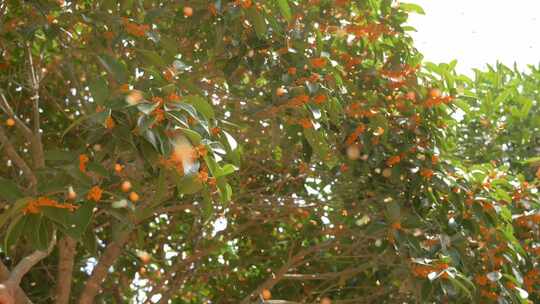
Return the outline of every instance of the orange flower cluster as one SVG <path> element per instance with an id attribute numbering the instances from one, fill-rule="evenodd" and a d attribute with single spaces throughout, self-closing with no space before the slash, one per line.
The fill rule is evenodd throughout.
<path id="1" fill-rule="evenodd" d="M 533 285 L 540 283 L 540 270 L 537 268 L 529 271 L 524 277 L 523 282 L 525 289 L 529 292 L 533 292 L 534 288 Z"/>
<path id="2" fill-rule="evenodd" d="M 210 3 L 208 6 L 208 9 L 209 11 L 214 17 L 218 15 L 218 13 L 216 5 L 214 3 Z"/>
<path id="3" fill-rule="evenodd" d="M 162 157 L 159 160 L 159 164 L 167 168 L 173 168 L 181 175 L 185 174 L 184 173 L 184 170 L 182 162 L 177 160 L 171 155 L 172 156 L 168 158 Z"/>
<path id="4" fill-rule="evenodd" d="M 54 200 L 46 197 L 40 197 L 35 200 L 30 201 L 27 206 L 23 209 L 23 213 L 26 214 L 37 214 L 40 212 L 40 208 L 43 207 L 50 207 L 64 209 L 69 209 L 67 210 L 72 211 L 77 210 L 78 206 L 71 204 L 67 203 L 65 204 L 61 204 Z"/>
<path id="5" fill-rule="evenodd" d="M 379 72 L 382 76 L 390 81 L 386 86 L 390 89 L 396 89 L 402 87 L 406 84 L 406 78 L 414 74 L 418 70 L 419 66 L 413 67 L 407 65 L 403 65 L 400 70 L 380 70 Z"/>
<path id="6" fill-rule="evenodd" d="M 351 70 L 362 62 L 362 59 L 359 57 L 353 57 L 350 55 L 346 53 L 344 53 L 340 55 L 340 59 L 344 62 L 344 66 L 346 70 L 350 71 Z"/>
<path id="7" fill-rule="evenodd" d="M 200 170 L 197 176 L 197 179 L 202 183 L 204 183 L 208 181 L 209 177 L 207 170 L 203 168 L 203 169 Z"/>
<path id="8" fill-rule="evenodd" d="M 169 102 L 177 102 L 181 100 L 181 96 L 178 95 L 174 93 L 171 93 L 167 98 Z"/>
<path id="9" fill-rule="evenodd" d="M 87 165 L 89 161 L 89 157 L 85 154 L 81 154 L 79 157 L 79 168 L 80 172 L 81 172 L 85 173 L 87 169 Z"/>
<path id="10" fill-rule="evenodd" d="M 379 72 L 383 77 L 397 79 L 405 78 L 413 74 L 418 70 L 419 66 L 412 67 L 407 65 L 403 65 L 402 69 L 396 70 L 384 70 L 382 68 Z"/>
<path id="11" fill-rule="evenodd" d="M 415 264 L 417 265 L 412 266 L 412 272 L 414 276 L 423 278 L 427 278 L 428 275 L 433 272 L 441 272 L 445 270 L 450 266 L 446 263 L 440 262 L 442 263 L 437 263 L 433 265 Z M 441 275 L 441 278 L 446 278 L 449 276 L 445 273 Z"/>
<path id="12" fill-rule="evenodd" d="M 448 104 L 454 99 L 452 96 L 448 96 L 442 97 L 443 96 L 435 97 L 431 97 L 431 96 L 424 102 L 424 106 L 427 108 L 429 108 L 443 104 Z"/>
<path id="13" fill-rule="evenodd" d="M 175 77 L 176 73 L 172 68 L 168 68 L 164 70 L 163 73 L 164 78 L 168 81 L 171 82 L 174 80 L 174 75 Z"/>
<path id="14" fill-rule="evenodd" d="M 119 86 L 119 91 L 124 94 L 130 93 L 129 92 L 130 90 L 129 85 L 129 84 L 125 83 L 127 84 L 123 84 Z"/>
<path id="15" fill-rule="evenodd" d="M 364 124 L 359 124 L 356 128 L 352 134 L 350 134 L 346 141 L 346 144 L 349 146 L 353 144 L 357 139 L 360 135 L 364 133 L 366 128 Z"/>
<path id="16" fill-rule="evenodd" d="M 107 31 L 103 33 L 103 34 L 105 38 L 105 39 L 110 40 L 112 40 L 113 39 L 115 35 L 114 32 L 111 31 Z"/>
<path id="17" fill-rule="evenodd" d="M 357 37 L 357 38 L 366 37 L 372 42 L 377 40 L 377 39 L 384 34 L 393 34 L 393 32 L 386 26 L 382 24 L 376 23 L 372 23 L 364 25 L 351 25 L 346 28 L 347 32 Z"/>
<path id="18" fill-rule="evenodd" d="M 129 21 L 129 19 L 125 18 L 124 17 L 123 22 L 126 32 L 134 36 L 141 37 L 143 37 L 150 28 L 149 25 L 139 25 L 135 23 Z"/>
<path id="19" fill-rule="evenodd" d="M 537 213 L 529 215 L 525 216 L 522 216 L 515 218 L 516 225 L 522 227 L 527 227 L 525 228 L 531 227 L 533 223 L 536 224 L 540 224 L 540 213 Z"/>
<path id="20" fill-rule="evenodd" d="M 412 274 L 418 277 L 426 278 L 430 273 L 434 271 L 432 267 L 428 265 L 416 265 L 412 267 Z"/>
<path id="21" fill-rule="evenodd" d="M 433 170 L 425 168 L 421 170 L 420 173 L 421 176 L 429 180 L 431 179 L 434 174 Z"/>
<path id="22" fill-rule="evenodd" d="M 201 144 L 194 149 L 199 157 L 203 157 L 207 155 L 208 151 L 205 145 Z"/>
<path id="23" fill-rule="evenodd" d="M 171 156 L 168 158 L 160 157 L 159 163 L 163 166 L 169 168 L 174 168 L 180 175 L 184 175 L 184 166 L 183 168 L 184 161 L 188 161 L 193 162 L 198 158 L 203 157 L 207 155 L 208 151 L 206 145 L 201 144 L 194 148 L 187 148 L 171 153 Z"/>
<path id="24" fill-rule="evenodd" d="M 314 68 L 323 68 L 326 66 L 327 62 L 326 58 L 320 57 L 316 57 L 318 58 L 314 58 L 310 59 L 311 66 Z"/>
<path id="25" fill-rule="evenodd" d="M 105 123 L 106 128 L 110 130 L 114 128 L 115 127 L 115 123 L 113 118 L 110 115 L 106 118 Z"/>
<path id="26" fill-rule="evenodd" d="M 320 74 L 316 73 L 312 73 L 309 77 L 301 77 L 296 79 L 295 83 L 300 86 L 305 85 L 306 82 L 317 82 L 321 80 L 322 78 Z M 326 79 L 327 79 L 332 76 L 326 75 Z"/>
<path id="27" fill-rule="evenodd" d="M 391 167 L 397 164 L 401 161 L 401 157 L 398 155 L 394 156 L 393 156 L 389 158 L 386 162 L 387 166 Z"/>
<path id="28" fill-rule="evenodd" d="M 220 135 L 219 134 L 221 131 L 222 130 L 218 127 L 214 127 L 210 129 L 210 133 L 214 136 Z"/>
<path id="29" fill-rule="evenodd" d="M 299 107 L 308 103 L 310 98 L 308 95 L 299 95 L 290 99 L 284 106 L 285 107 L 293 108 L 298 107 Z"/>
<path id="30" fill-rule="evenodd" d="M 487 290 L 480 290 L 480 295 L 484 297 L 494 301 L 497 300 L 498 296 L 496 292 Z"/>
<path id="31" fill-rule="evenodd" d="M 165 120 L 165 112 L 164 110 L 160 108 L 156 108 L 152 113 L 152 114 L 155 118 L 155 123 L 159 123 Z"/>
<path id="32" fill-rule="evenodd" d="M 91 188 L 87 195 L 87 199 L 95 202 L 99 202 L 100 201 L 102 197 L 103 191 L 99 186 L 95 186 Z"/>
<path id="33" fill-rule="evenodd" d="M 247 9 L 251 7 L 253 3 L 252 4 L 252 0 L 236 0 L 235 3 L 236 5 L 240 5 L 244 8 Z"/>
<path id="34" fill-rule="evenodd" d="M 313 99 L 313 101 L 314 103 L 319 105 L 325 102 L 327 98 L 324 94 L 322 94 L 315 96 Z"/>
<path id="35" fill-rule="evenodd" d="M 298 124 L 300 124 L 304 129 L 308 129 L 313 128 L 313 124 L 309 118 L 302 118 L 298 120 Z"/>
<path id="36" fill-rule="evenodd" d="M 346 112 L 349 117 L 358 118 L 369 117 L 367 118 L 372 117 L 379 113 L 378 112 L 377 109 L 373 108 L 365 109 L 365 108 L 362 104 L 362 102 L 355 102 L 350 105 L 346 108 Z"/>
<path id="37" fill-rule="evenodd" d="M 157 104 L 157 107 L 152 111 L 151 115 L 155 117 L 155 124 L 159 123 L 165 120 L 165 112 L 163 109 L 164 102 L 163 98 L 159 97 L 153 97 L 151 101 L 156 104 Z"/>
<path id="38" fill-rule="evenodd" d="M 488 283 L 488 279 L 486 275 L 476 275 L 475 277 L 475 281 L 478 285 L 482 286 L 486 286 Z"/>

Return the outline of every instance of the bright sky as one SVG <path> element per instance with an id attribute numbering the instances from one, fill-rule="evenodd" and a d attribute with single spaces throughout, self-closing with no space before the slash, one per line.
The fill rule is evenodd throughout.
<path id="1" fill-rule="evenodd" d="M 424 8 L 426 15 L 413 14 L 410 18 L 409 24 L 416 28 L 417 32 L 412 34 L 415 40 L 415 45 L 424 55 L 426 61 L 437 62 L 448 62 L 454 59 L 458 60 L 458 71 L 469 75 L 472 68 L 483 68 L 487 63 L 493 64 L 498 60 L 507 65 L 512 66 L 515 61 L 522 70 L 529 64 L 537 65 L 540 61 L 540 0 L 404 0 L 403 2 L 415 3 L 420 5 Z"/>

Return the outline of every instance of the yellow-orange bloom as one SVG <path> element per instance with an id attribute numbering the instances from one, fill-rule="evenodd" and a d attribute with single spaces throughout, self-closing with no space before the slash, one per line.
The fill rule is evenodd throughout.
<path id="1" fill-rule="evenodd" d="M 111 130 L 112 129 L 115 127 L 115 123 L 113 118 L 111 117 L 113 116 L 108 116 L 105 121 L 105 125 L 107 129 Z"/>
<path id="2" fill-rule="evenodd" d="M 61 204 L 54 200 L 46 197 L 40 197 L 35 200 L 30 201 L 27 206 L 23 209 L 23 213 L 26 214 L 37 214 L 40 212 L 40 208 L 44 206 L 49 207 L 64 209 L 69 209 L 67 210 L 72 211 L 77 210 L 78 206 L 72 204 L 66 203 L 68 204 Z"/>
<path id="3" fill-rule="evenodd" d="M 81 172 L 86 172 L 86 168 L 89 161 L 89 159 L 87 155 L 85 154 L 81 154 L 79 157 L 79 168 Z"/>
<path id="4" fill-rule="evenodd" d="M 325 67 L 327 62 L 325 58 L 320 57 L 318 58 L 314 58 L 310 60 L 311 64 L 314 68 L 321 68 Z"/>
<path id="5" fill-rule="evenodd" d="M 87 195 L 87 199 L 95 202 L 99 202 L 101 199 L 103 192 L 103 191 L 99 186 L 95 186 L 91 188 Z"/>

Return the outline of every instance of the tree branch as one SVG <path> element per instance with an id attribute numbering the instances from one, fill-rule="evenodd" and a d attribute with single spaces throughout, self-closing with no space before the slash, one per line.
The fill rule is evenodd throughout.
<path id="1" fill-rule="evenodd" d="M 282 279 L 293 280 L 299 280 L 303 281 L 310 280 L 327 280 L 336 278 L 344 276 L 351 276 L 356 274 L 365 270 L 371 266 L 371 264 L 367 263 L 357 267 L 348 269 L 338 272 L 334 272 L 314 274 L 285 274 Z"/>
<path id="2" fill-rule="evenodd" d="M 13 119 L 14 119 L 16 123 L 16 127 L 20 130 L 27 140 L 31 143 L 33 139 L 33 134 L 30 128 L 17 116 L 12 107 L 11 107 L 4 94 L 0 94 L 1 99 L 2 99 L 0 103 L 0 108 L 9 116 Z"/>
<path id="3" fill-rule="evenodd" d="M 74 260 L 76 253 L 76 247 L 77 243 L 72 237 L 66 236 L 60 240 L 58 245 L 59 253 L 58 270 L 57 277 L 56 294 L 55 298 L 57 304 L 68 304 L 69 302 L 71 290 L 71 285 L 73 273 Z"/>
<path id="4" fill-rule="evenodd" d="M 34 266 L 40 261 L 49 255 L 53 249 L 56 242 L 56 233 L 54 233 L 51 241 L 48 247 L 45 251 L 38 250 L 22 259 L 15 267 L 11 272 L 9 279 L 7 281 L 15 286 L 19 285 L 21 281 L 23 276 Z"/>
<path id="5" fill-rule="evenodd" d="M 87 281 L 78 302 L 80 304 L 93 304 L 96 296 L 101 289 L 101 285 L 106 277 L 109 269 L 115 262 L 123 251 L 123 247 L 128 241 L 132 231 L 130 230 L 123 233 L 118 240 L 112 242 L 107 246 L 98 263 L 93 270 L 91 275 Z"/>
<path id="6" fill-rule="evenodd" d="M 10 273 L 7 268 L 0 260 L 0 279 L 3 283 L 0 283 L 0 303 L 11 304 L 27 304 L 32 303 L 28 298 L 20 287 L 20 283 L 24 275 L 41 260 L 50 254 L 56 243 L 56 234 L 54 233 L 51 241 L 46 251 L 38 250 L 24 258 L 19 262 Z"/>
<path id="7" fill-rule="evenodd" d="M 31 73 L 30 78 L 30 82 L 32 89 L 32 94 L 33 94 L 31 98 L 32 102 L 33 116 L 33 133 L 32 148 L 34 164 L 34 168 L 43 168 L 45 164 L 42 141 L 41 138 L 40 126 L 39 97 L 40 77 L 37 73 L 33 62 L 30 45 L 28 45 L 28 52 L 29 62 Z"/>
<path id="8" fill-rule="evenodd" d="M 4 147 L 5 151 L 8 156 L 14 163 L 23 173 L 23 174 L 29 182 L 31 188 L 35 195 L 37 191 L 37 179 L 33 172 L 30 168 L 26 162 L 17 152 L 9 140 L 3 128 L 0 125 L 0 142 Z"/>
<path id="9" fill-rule="evenodd" d="M 25 293 L 20 287 L 21 286 L 16 286 L 15 289 L 15 303 L 19 304 L 32 304 L 31 300 L 27 297 Z M 5 266 L 3 262 L 0 259 L 0 283 L 9 279 L 10 273 L 9 269 Z"/>
<path id="10" fill-rule="evenodd" d="M 331 245 L 331 242 L 327 242 L 325 243 L 316 245 L 311 247 L 307 249 L 302 250 L 294 256 L 290 258 L 288 262 L 283 265 L 273 276 L 269 278 L 261 284 L 258 288 L 243 299 L 239 304 L 249 304 L 252 298 L 253 297 L 261 293 L 265 289 L 270 289 L 278 283 L 285 276 L 289 269 L 295 267 L 300 264 L 304 262 L 305 257 L 310 254 L 318 251 Z"/>

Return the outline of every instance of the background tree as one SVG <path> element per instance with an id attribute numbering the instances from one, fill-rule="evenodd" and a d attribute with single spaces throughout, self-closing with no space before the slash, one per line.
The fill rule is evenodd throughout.
<path id="1" fill-rule="evenodd" d="M 0 126 L 0 142 L 4 152 L 0 172 L 0 198 L 5 207 L 0 219 L 4 239 L 0 272 L 0 303 L 104 303 L 147 302 L 172 303 L 370 303 L 435 302 L 439 303 L 534 302 L 538 298 L 537 247 L 537 193 L 529 167 L 504 165 L 521 161 L 511 153 L 491 157 L 474 150 L 481 138 L 493 138 L 492 129 L 474 130 L 477 112 L 470 110 L 501 91 L 515 77 L 513 94 L 500 102 L 512 109 L 511 100 L 533 97 L 532 91 L 521 96 L 520 81 L 534 87 L 525 75 L 504 71 L 479 72 L 476 83 L 453 72 L 452 64 L 420 66 L 422 57 L 413 47 L 404 24 L 410 11 L 423 12 L 415 5 L 382 0 L 222 1 L 5 1 L 1 6 L 0 108 L 5 125 Z M 512 123 L 532 123 L 534 113 L 519 107 L 521 119 Z M 485 105 L 492 121 L 502 120 L 506 113 L 494 111 Z M 464 108 L 465 118 L 457 121 L 452 112 Z M 512 149 L 524 150 L 524 142 L 512 141 Z M 484 131 L 477 137 L 463 134 Z M 485 147 L 496 154 L 495 145 Z"/>

